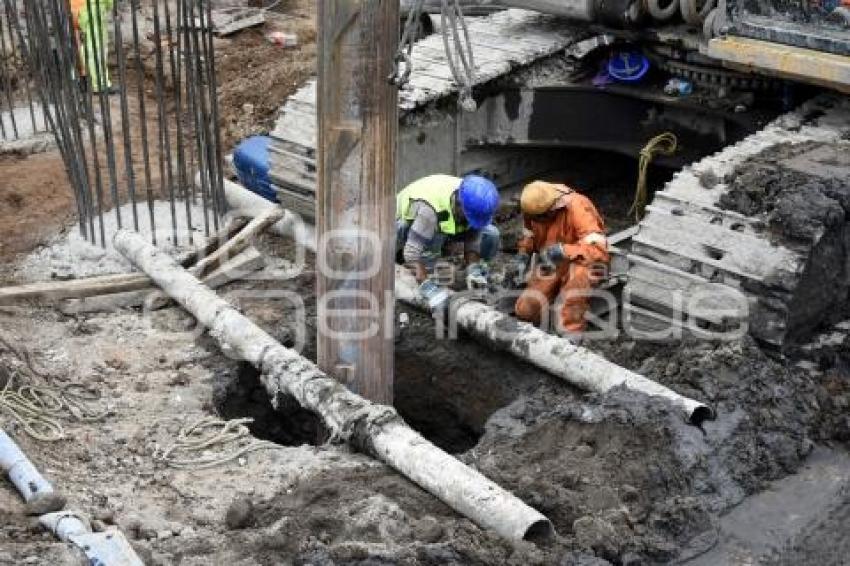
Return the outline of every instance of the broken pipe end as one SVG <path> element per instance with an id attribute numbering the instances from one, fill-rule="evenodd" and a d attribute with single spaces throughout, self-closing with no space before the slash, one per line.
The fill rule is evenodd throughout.
<path id="1" fill-rule="evenodd" d="M 544 518 L 534 522 L 527 529 L 523 536 L 523 540 L 536 544 L 547 542 L 554 538 L 555 532 L 553 525 L 549 520 Z"/>
<path id="2" fill-rule="evenodd" d="M 716 411 L 705 405 L 699 405 L 694 407 L 688 418 L 688 423 L 698 427 L 702 427 L 702 424 L 707 420 L 716 420 Z"/>

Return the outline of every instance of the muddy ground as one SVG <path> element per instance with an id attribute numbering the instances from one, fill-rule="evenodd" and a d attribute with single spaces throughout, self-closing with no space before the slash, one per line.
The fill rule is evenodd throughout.
<path id="1" fill-rule="evenodd" d="M 850 448 L 850 383 L 847 378 L 848 344 L 846 330 L 790 357 L 762 350 L 754 343 L 656 345 L 623 341 L 592 345 L 607 357 L 713 406 L 719 415 L 701 430 L 685 424 L 677 411 L 659 401 L 623 391 L 590 396 L 513 359 L 462 337 L 458 342 L 434 341 L 432 320 L 409 310 L 411 322 L 396 344 L 396 400 L 401 416 L 430 439 L 548 515 L 559 534 L 554 541 L 540 546 L 508 543 L 478 528 L 385 466 L 339 445 L 316 445 L 316 417 L 285 403 L 283 413 L 274 413 L 252 369 L 226 358 L 208 336 L 191 333 L 192 319 L 176 308 L 145 315 L 134 310 L 67 318 L 52 309 L 0 308 L 4 340 L 32 352 L 34 366 L 53 383 L 82 383 L 99 392 L 111 414 L 99 424 L 65 422 L 68 441 L 48 444 L 32 440 L 4 413 L 5 427 L 53 481 L 67 493 L 73 507 L 96 519 L 95 528 L 119 525 L 148 564 L 408 563 L 543 564 L 653 564 L 699 555 L 716 544 L 719 515 L 780 478 L 798 471 L 815 445 Z M 174 470 L 154 458 L 182 426 L 211 413 L 230 418 L 253 416 L 252 433 L 280 444 L 279 449 L 254 452 L 242 460 L 206 470 Z M 76 564 L 69 549 L 40 532 L 8 485 L 0 494 L 5 523 L 0 528 L 0 563 Z M 222 293 L 236 300 L 240 290 L 277 288 L 298 292 L 305 302 L 308 340 L 303 354 L 314 357 L 315 307 L 311 264 L 303 273 L 290 278 L 236 283 Z M 238 305 L 281 341 L 292 343 L 296 328 L 291 304 L 241 299 Z M 260 245 L 270 261 L 265 273 L 278 276 L 293 255 L 291 246 L 269 236 Z M 14 355 L 3 351 L 3 367 L 24 368 Z M 22 372 L 37 383 L 47 379 Z"/>
<path id="2" fill-rule="evenodd" d="M 624 340 L 589 345 L 610 359 L 713 406 L 718 416 L 701 429 L 684 424 L 681 415 L 663 402 L 618 390 L 605 395 L 587 395 L 548 375 L 462 336 L 457 342 L 434 341 L 432 320 L 405 308 L 411 323 L 396 342 L 396 405 L 401 415 L 427 438 L 513 492 L 552 519 L 558 536 L 546 544 L 509 543 L 477 527 L 378 461 L 334 443 L 319 444 L 316 417 L 288 402 L 275 412 L 252 369 L 226 357 L 208 335 L 194 331 L 193 319 L 175 307 L 150 313 L 133 309 L 68 317 L 51 308 L 0 306 L 0 376 L 1 380 L 50 386 L 83 385 L 100 397 L 91 403 L 109 414 L 92 424 L 63 417 L 66 439 L 56 442 L 35 441 L 6 409 L 0 412 L 4 427 L 97 530 L 119 526 L 147 564 L 536 564 L 657 564 L 697 558 L 720 544 L 722 515 L 803 468 L 814 449 L 844 454 L 850 447 L 850 325 L 812 329 L 816 337 L 783 353 L 763 348 L 750 339 L 732 343 L 653 344 Z M 223 129 L 228 142 L 269 128 L 280 101 L 308 74 L 315 48 L 309 1 L 286 0 L 279 5 L 281 29 L 295 29 L 304 46 L 292 52 L 270 45 L 258 29 L 219 42 Z M 27 279 L 10 262 L 66 230 L 72 206 L 56 154 L 0 162 L 0 172 L 13 190 L 0 192 L 0 279 L 4 284 Z M 282 342 L 294 345 L 299 328 L 298 309 L 288 301 L 245 300 L 244 291 L 279 289 L 294 292 L 304 301 L 305 356 L 315 358 L 316 314 L 312 259 L 299 275 L 289 261 L 294 255 L 291 244 L 267 236 L 258 244 L 269 263 L 261 276 L 227 286 L 220 292 Z M 252 417 L 251 434 L 278 444 L 209 469 L 174 469 L 159 458 L 183 427 L 211 414 L 227 418 Z M 35 524 L 9 483 L 0 488 L 0 564 L 83 564 L 71 546 L 56 542 Z M 846 538 L 849 487 L 831 512 L 787 547 L 781 541 L 768 563 L 843 564 L 847 555 L 830 551 Z M 597 201 L 614 229 L 628 224 L 626 193 L 632 182 L 592 174 L 592 160 L 579 158 L 564 171 L 552 172 L 553 178 L 583 187 Z M 251 80 L 229 80 L 250 70 Z"/>

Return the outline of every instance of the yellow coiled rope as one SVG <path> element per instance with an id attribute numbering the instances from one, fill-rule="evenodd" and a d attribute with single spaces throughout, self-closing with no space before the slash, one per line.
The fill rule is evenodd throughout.
<path id="1" fill-rule="evenodd" d="M 640 152 L 638 177 L 635 195 L 632 206 L 629 211 L 629 214 L 634 214 L 637 223 L 643 217 L 648 198 L 647 191 L 647 180 L 648 168 L 655 156 L 659 155 L 671 156 L 676 152 L 678 143 L 677 137 L 672 133 L 666 132 L 651 139 Z"/>

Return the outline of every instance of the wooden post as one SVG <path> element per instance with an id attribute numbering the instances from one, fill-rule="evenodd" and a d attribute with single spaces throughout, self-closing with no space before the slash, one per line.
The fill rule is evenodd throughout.
<path id="1" fill-rule="evenodd" d="M 393 388 L 393 305 L 396 134 L 398 125 L 396 88 L 388 82 L 399 35 L 398 0 L 318 0 L 319 54 L 318 109 L 317 259 L 318 325 L 317 353 L 319 366 L 362 396 L 377 402 L 391 404 Z"/>

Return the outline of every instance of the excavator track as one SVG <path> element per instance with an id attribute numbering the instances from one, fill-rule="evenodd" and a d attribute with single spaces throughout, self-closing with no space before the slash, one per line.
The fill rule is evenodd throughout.
<path id="1" fill-rule="evenodd" d="M 486 17 L 470 19 L 468 25 L 476 66 L 474 86 L 480 85 L 503 76 L 515 69 L 560 51 L 582 35 L 581 26 L 573 26 L 556 17 L 523 10 L 512 9 L 495 13 Z M 285 102 L 270 136 L 270 179 L 279 189 L 279 197 L 287 207 L 309 218 L 313 216 L 316 179 L 316 78 L 308 82 Z M 453 78 L 445 53 L 442 36 L 438 33 L 420 40 L 414 45 L 411 56 L 413 67 L 410 80 L 399 92 L 399 110 L 402 117 L 456 96 L 459 89 Z"/>
<path id="2" fill-rule="evenodd" d="M 850 153 L 850 99 L 836 95 L 822 95 L 775 120 L 762 130 L 683 170 L 660 191 L 656 193 L 632 241 L 624 303 L 626 327 L 639 334 L 669 339 L 671 331 L 703 336 L 745 329 L 764 342 L 778 346 L 785 344 L 802 307 L 801 292 L 824 266 L 813 265 L 815 253 L 825 234 L 804 245 L 786 243 L 767 227 L 764 216 L 747 216 L 724 208 L 721 203 L 740 167 L 769 149 L 788 144 L 809 144 Z M 850 160 L 846 161 L 844 174 L 850 180 Z"/>

